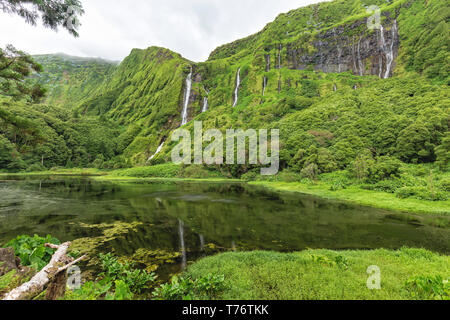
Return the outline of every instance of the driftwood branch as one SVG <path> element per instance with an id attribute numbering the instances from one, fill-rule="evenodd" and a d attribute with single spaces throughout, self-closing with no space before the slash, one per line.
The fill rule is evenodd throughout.
<path id="1" fill-rule="evenodd" d="M 47 285 L 57 277 L 60 273 L 65 271 L 72 266 L 87 257 L 84 256 L 67 264 L 67 258 L 66 254 L 71 244 L 69 241 L 60 245 L 47 244 L 44 246 L 57 250 L 52 257 L 52 258 L 48 265 L 39 272 L 28 282 L 13 290 L 4 296 L 3 300 L 25 300 L 33 298 L 43 291 Z"/>

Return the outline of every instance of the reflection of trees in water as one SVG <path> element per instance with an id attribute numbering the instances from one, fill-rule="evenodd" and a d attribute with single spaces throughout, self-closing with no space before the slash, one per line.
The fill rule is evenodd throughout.
<path id="1" fill-rule="evenodd" d="M 449 252 L 449 231 L 428 226 L 416 227 L 400 221 L 388 221 L 380 210 L 360 207 L 296 194 L 278 193 L 242 184 L 168 183 L 101 183 L 80 178 L 46 181 L 42 181 L 40 197 L 27 199 L 27 204 L 12 208 L 14 214 L 2 219 L 0 227 L 0 240 L 7 240 L 19 234 L 50 233 L 64 240 L 97 236 L 94 230 L 79 228 L 76 223 L 98 224 L 119 221 L 130 222 L 139 221 L 144 223 L 138 227 L 138 232 L 131 232 L 107 245 L 124 254 L 131 254 L 139 248 L 164 249 L 173 252 L 180 250 L 179 220 L 184 221 L 183 234 L 185 249 L 189 256 L 199 254 L 212 242 L 216 247 L 231 249 L 233 241 L 238 249 L 262 249 L 284 251 L 302 250 L 308 247 L 337 249 L 352 248 L 397 248 L 405 245 L 428 248 L 443 252 Z M 17 188 L 17 197 L 39 191 L 39 180 Z M 54 204 L 41 208 L 43 203 L 51 200 Z"/>

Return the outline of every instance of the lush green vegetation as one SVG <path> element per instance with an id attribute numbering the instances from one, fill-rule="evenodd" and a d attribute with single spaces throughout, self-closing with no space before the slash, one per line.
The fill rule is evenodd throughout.
<path id="1" fill-rule="evenodd" d="M 60 244 L 59 240 L 48 235 L 44 238 L 37 235 L 35 235 L 32 237 L 24 235 L 26 236 L 19 236 L 7 243 L 4 247 L 9 247 L 13 248 L 15 253 L 20 259 L 21 265 L 25 266 L 29 266 L 37 270 L 40 270 L 44 267 L 50 262 L 51 258 L 55 251 L 54 249 L 49 248 L 45 247 L 45 243 L 56 244 Z"/>
<path id="2" fill-rule="evenodd" d="M 448 256 L 444 256 L 422 249 L 403 248 L 397 251 L 384 250 L 362 251 L 346 251 L 312 250 L 288 254 L 262 251 L 248 252 L 231 252 L 205 258 L 193 264 L 183 273 L 174 277 L 167 283 L 156 285 L 156 277 L 154 273 L 134 267 L 135 262 L 121 259 L 110 253 L 99 255 L 98 266 L 102 270 L 94 280 L 84 282 L 79 289 L 67 290 L 64 300 L 123 300 L 148 298 L 160 300 L 235 299 L 253 300 L 278 299 L 405 299 L 411 300 L 418 299 L 450 300 L 450 289 L 448 280 L 450 262 Z M 60 242 L 49 235 L 45 238 L 39 237 L 20 236 L 6 245 L 14 248 L 23 265 L 31 265 L 37 273 L 50 259 L 52 252 L 47 252 L 42 244 L 49 242 L 56 244 Z M 26 281 L 30 276 L 17 276 L 15 270 L 0 276 L 0 293 L 4 293 Z M 368 290 L 367 283 L 369 276 L 367 268 L 375 265 L 381 269 L 381 290 Z"/>
<path id="3" fill-rule="evenodd" d="M 281 15 L 258 33 L 217 48 L 205 62 L 195 63 L 165 48 L 133 49 L 128 57 L 119 64 L 98 59 L 78 58 L 60 54 L 32 57 L 10 45 L 0 51 L 0 173 L 108 174 L 105 179 L 150 178 L 175 179 L 239 179 L 279 190 L 300 192 L 382 208 L 409 212 L 448 215 L 450 206 L 450 120 L 448 26 L 450 9 L 444 0 L 335 0 L 305 7 Z M 229 253 L 204 259 L 192 265 L 186 273 L 159 287 L 153 274 L 110 254 L 99 256 L 97 265 L 103 272 L 76 291 L 67 293 L 67 299 L 253 299 L 449 299 L 449 258 L 423 250 L 405 248 L 398 251 L 377 250 L 339 252 L 316 250 L 287 254 L 269 252 Z M 188 106 L 188 119 L 202 121 L 204 129 L 274 129 L 280 129 L 280 174 L 262 178 L 259 165 L 181 166 L 171 163 L 172 134 L 180 125 L 187 76 L 191 71 L 193 81 Z M 371 48 L 373 57 L 363 58 L 362 77 L 354 67 L 344 72 L 323 72 L 322 59 L 332 49 L 347 44 L 347 55 L 352 55 L 350 48 L 376 32 L 365 29 L 368 5 L 380 5 L 387 36 L 393 29 L 394 18 L 398 26 L 399 46 L 391 79 L 381 79 L 372 72 L 379 47 Z M 22 1 L 0 0 L 3 9 L 20 15 L 33 24 L 41 12 L 45 26 L 52 28 L 65 27 L 60 14 L 71 4 L 81 7 L 78 0 L 54 1 L 54 6 L 42 7 L 37 0 L 24 9 Z M 24 236 L 9 242 L 24 265 L 39 271 L 53 252 L 42 245 L 57 239 Z M 382 270 L 382 290 L 367 290 L 366 267 L 377 264 Z M 0 277 L 0 294 L 27 279 L 13 271 Z M 238 68 L 241 80 L 237 105 L 232 106 Z M 298 66 L 293 61 L 296 55 L 312 57 L 306 66 Z M 94 239 L 95 245 L 111 238 L 106 234 Z M 202 112 L 204 97 L 208 97 L 209 111 Z M 163 141 L 165 147 L 149 161 Z M 193 132 L 192 121 L 184 127 Z M 448 228 L 446 221 L 438 226 Z"/>
<path id="4" fill-rule="evenodd" d="M 33 77 L 48 90 L 47 103 L 54 106 L 34 105 L 1 98 L 0 159 L 4 170 L 42 170 L 60 167 L 126 168 L 132 166 L 170 162 L 170 153 L 175 144 L 167 142 L 161 152 L 148 164 L 147 160 L 164 140 L 170 141 L 171 132 L 179 126 L 186 77 L 192 67 L 193 83 L 189 106 L 189 119 L 203 120 L 204 129 L 219 128 L 224 132 L 226 128 L 275 128 L 281 130 L 281 169 L 314 178 L 320 174 L 357 168 L 357 175 L 371 184 L 377 184 L 382 177 L 371 171 L 373 166 L 397 160 L 407 163 L 438 163 L 442 171 L 448 170 L 449 157 L 448 148 L 449 105 L 448 88 L 445 82 L 448 76 L 446 41 L 439 40 L 446 35 L 448 10 L 443 1 L 370 1 L 382 7 L 384 24 L 392 23 L 389 17 L 396 14 L 399 27 L 400 49 L 394 78 L 381 80 L 374 76 L 355 76 L 354 72 L 322 73 L 310 68 L 295 70 L 287 61 L 289 54 L 286 48 L 302 44 L 308 52 L 318 50 L 313 45 L 319 36 L 334 28 L 343 28 L 345 36 L 362 37 L 365 31 L 354 27 L 354 23 L 368 18 L 361 0 L 327 2 L 298 9 L 281 15 L 257 34 L 219 48 L 204 63 L 193 63 L 166 49 L 153 47 L 143 50 L 136 49 L 118 66 L 106 61 L 58 55 L 36 56 L 36 60 L 44 66 L 44 72 Z M 236 178 L 253 171 L 254 165 L 207 168 L 208 172 L 216 171 L 225 176 Z M 237 68 L 241 68 L 241 83 L 237 108 L 231 108 Z M 152 169 L 145 168 L 129 174 L 153 176 Z M 207 94 L 210 108 L 208 112 L 201 113 L 203 99 Z M 280 68 L 275 68 L 280 43 L 282 47 Z M 265 67 L 265 54 L 271 57 L 271 68 L 267 71 Z M 403 195 L 418 195 L 421 191 L 404 189 Z M 265 95 L 261 95 L 264 76 L 268 79 Z M 167 175 L 181 175 L 168 170 Z M 193 130 L 191 123 L 186 128 Z"/>
<path id="5" fill-rule="evenodd" d="M 450 261 L 448 256 L 443 256 L 421 249 L 404 248 L 397 251 L 382 250 L 366 251 L 346 251 L 312 250 L 287 254 L 271 252 L 249 252 L 227 253 L 203 259 L 190 266 L 186 276 L 196 279 L 207 273 L 225 276 L 225 289 L 213 298 L 229 300 L 239 299 L 252 300 L 278 300 L 282 299 L 293 300 L 313 300 L 317 299 L 346 300 L 397 299 L 401 300 L 408 299 L 450 299 L 450 286 L 448 282 Z M 368 273 L 367 268 L 374 265 L 379 266 L 381 273 L 381 290 L 371 290 L 367 288 Z"/>

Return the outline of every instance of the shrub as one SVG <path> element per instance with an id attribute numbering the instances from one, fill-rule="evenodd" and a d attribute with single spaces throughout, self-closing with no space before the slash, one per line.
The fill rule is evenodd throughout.
<path id="1" fill-rule="evenodd" d="M 21 259 L 21 265 L 26 266 L 30 266 L 39 270 L 45 267 L 50 261 L 55 251 L 55 250 L 50 248 L 44 247 L 46 243 L 56 244 L 60 244 L 59 240 L 49 235 L 44 238 L 34 234 L 34 238 L 23 234 L 23 236 L 19 236 L 15 239 L 6 244 L 5 247 L 13 247 L 15 254 Z"/>
<path id="2" fill-rule="evenodd" d="M 133 269 L 131 265 L 127 262 L 123 263 L 119 262 L 117 258 L 113 254 L 109 253 L 107 254 L 100 254 L 99 257 L 101 262 L 101 266 L 104 271 L 100 276 L 109 281 L 107 282 L 113 282 L 117 283 L 118 280 L 121 286 L 125 285 L 132 291 L 137 293 L 141 293 L 143 289 L 147 288 L 148 284 L 156 279 L 155 273 L 147 273 L 145 270 Z"/>
<path id="3" fill-rule="evenodd" d="M 33 164 L 29 166 L 26 171 L 29 172 L 38 172 L 45 171 L 46 169 L 45 167 L 40 164 Z"/>
<path id="4" fill-rule="evenodd" d="M 224 275 L 215 276 L 210 274 L 201 278 L 195 279 L 189 276 L 173 277 L 170 283 L 164 284 L 157 288 L 153 293 L 155 299 L 160 300 L 182 300 L 211 299 L 225 289 L 224 280 Z"/>
<path id="5" fill-rule="evenodd" d="M 277 177 L 279 181 L 286 182 L 296 182 L 301 180 L 301 176 L 299 174 L 286 170 L 281 172 L 280 172 Z"/>
<path id="6" fill-rule="evenodd" d="M 411 278 L 405 283 L 406 290 L 408 290 L 412 298 L 420 300 L 450 300 L 450 285 L 447 278 L 445 281 L 441 276 L 419 276 Z"/>
<path id="7" fill-rule="evenodd" d="M 439 184 L 439 187 L 443 190 L 447 192 L 450 192 L 450 179 L 446 178 L 445 178 L 441 180 Z"/>
<path id="8" fill-rule="evenodd" d="M 423 200 L 434 201 L 444 201 L 448 199 L 448 195 L 446 193 L 439 190 L 430 191 L 428 188 L 424 187 L 403 187 L 396 191 L 396 196 L 401 199 L 410 198 L 414 197 L 415 198 Z"/>
<path id="9" fill-rule="evenodd" d="M 308 164 L 310 165 L 306 165 L 301 171 L 301 176 L 302 178 L 306 178 L 312 180 L 316 180 L 319 173 L 318 166 L 315 164 Z"/>
<path id="10" fill-rule="evenodd" d="M 370 182 L 375 183 L 387 179 L 392 178 L 396 178 L 400 177 L 400 170 L 402 163 L 398 159 L 386 156 L 377 158 L 376 162 L 373 166 L 369 168 L 367 177 Z"/>

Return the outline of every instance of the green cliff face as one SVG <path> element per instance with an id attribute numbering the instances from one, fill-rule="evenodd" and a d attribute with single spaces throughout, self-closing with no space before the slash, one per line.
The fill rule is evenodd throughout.
<path id="1" fill-rule="evenodd" d="M 45 85 L 48 91 L 45 103 L 63 107 L 69 109 L 74 108 L 78 104 L 80 100 L 88 96 L 93 95 L 102 83 L 108 80 L 111 73 L 116 67 L 117 63 L 100 59 L 75 57 L 62 54 L 54 55 L 42 55 L 34 56 L 35 61 L 45 66 L 44 72 L 34 75 L 40 84 Z"/>
<path id="2" fill-rule="evenodd" d="M 191 72 L 192 84 L 187 105 L 187 128 L 192 130 L 192 120 L 202 120 L 205 128 L 226 128 L 280 129 L 282 167 L 298 171 L 311 164 L 316 164 L 322 173 L 348 167 L 361 153 L 373 158 L 388 156 L 410 163 L 434 162 L 437 158 L 435 150 L 448 132 L 448 74 L 449 68 L 448 29 L 449 8 L 443 0 L 415 1 L 411 0 L 385 1 L 336 0 L 302 8 L 280 15 L 260 32 L 215 49 L 206 62 L 194 63 L 167 49 L 154 47 L 143 50 L 134 49 L 128 57 L 117 66 L 108 62 L 83 61 L 80 68 L 68 62 L 61 63 L 52 56 L 36 57 L 46 70 L 40 81 L 50 83 L 47 103 L 68 106 L 84 119 L 99 118 L 121 127 L 114 153 L 108 160 L 135 165 L 153 164 L 170 161 L 170 151 L 174 144 L 169 142 L 172 132 L 181 125 L 187 84 L 186 79 Z M 382 29 L 371 30 L 366 26 L 371 14 L 366 11 L 369 5 L 380 5 Z M 148 162 L 159 146 L 167 140 L 162 150 Z M 240 84 L 235 98 L 238 70 Z M 254 168 L 245 166 L 239 172 L 245 172 Z M 206 100 L 209 111 L 203 112 Z"/>

